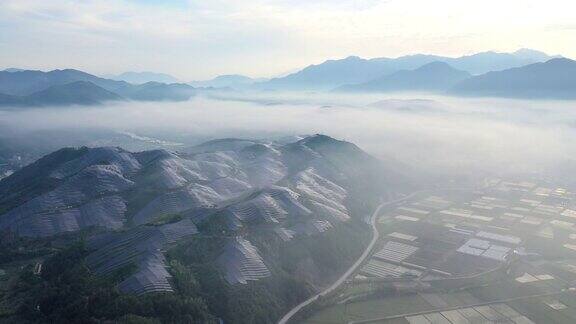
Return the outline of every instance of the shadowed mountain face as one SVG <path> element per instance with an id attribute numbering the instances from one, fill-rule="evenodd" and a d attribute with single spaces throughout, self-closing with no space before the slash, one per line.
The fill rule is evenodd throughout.
<path id="1" fill-rule="evenodd" d="M 452 87 L 459 82 L 472 76 L 467 72 L 456 70 L 446 63 L 440 62 L 432 62 L 414 70 L 404 70 L 361 84 L 344 86 L 337 89 L 337 91 L 354 92 L 376 92 L 399 91 L 444 91 Z"/>
<path id="2" fill-rule="evenodd" d="M 76 70 L 57 70 L 46 72 L 25 70 L 13 72 L 0 71 L 0 106 L 37 106 L 60 105 L 94 105 L 101 104 L 107 101 L 123 100 L 128 99 L 142 101 L 185 101 L 195 94 L 194 88 L 185 84 L 150 82 L 139 85 L 135 85 L 124 81 L 109 80 Z"/>
<path id="3" fill-rule="evenodd" d="M 122 100 L 122 97 L 112 92 L 98 86 L 90 82 L 84 81 L 77 81 L 61 85 L 52 86 L 46 89 L 22 98 L 30 105 L 96 105 L 108 101 Z"/>
<path id="4" fill-rule="evenodd" d="M 345 59 L 327 61 L 318 65 L 312 65 L 300 71 L 281 78 L 275 78 L 257 85 L 261 89 L 294 90 L 326 90 L 336 88 L 343 85 L 364 83 L 403 70 L 413 70 L 436 61 L 447 63 L 454 68 L 473 74 L 479 74 L 511 68 L 544 61 L 553 58 L 543 53 L 532 50 L 524 49 L 513 53 L 506 53 L 486 52 L 455 58 L 421 54 L 404 56 L 397 58 L 377 58 L 368 60 L 356 57 L 349 57 Z"/>
<path id="5" fill-rule="evenodd" d="M 140 85 L 128 87 L 128 89 L 122 89 L 120 92 L 129 99 L 140 101 L 185 101 L 190 99 L 195 93 L 195 89 L 187 84 L 177 83 L 168 84 L 156 82 L 148 82 Z"/>
<path id="6" fill-rule="evenodd" d="M 213 315 L 235 323 L 247 318 L 275 319 L 314 287 L 329 281 L 360 254 L 369 228 L 365 220 L 380 199 L 393 196 L 395 191 L 411 187 L 399 166 L 379 161 L 352 144 L 318 134 L 285 145 L 271 142 L 228 139 L 209 142 L 179 154 L 161 150 L 133 153 L 117 148 L 64 149 L 51 154 L 0 181 L 0 232 L 5 236 L 41 237 L 49 238 L 82 230 L 88 234 L 89 255 L 85 259 L 87 266 L 97 275 L 111 275 L 131 264 L 136 267 L 116 283 L 122 293 L 141 295 L 152 292 L 169 292 L 173 290 L 172 272 L 167 271 L 166 251 L 172 261 L 194 268 L 201 265 L 209 276 L 199 275 L 197 279 L 205 287 L 221 287 L 206 292 L 206 297 L 217 293 L 219 301 L 207 299 Z M 236 309 L 221 300 L 234 300 L 239 298 L 250 305 L 276 305 L 246 318 L 251 309 Z M 285 285 L 299 292 L 292 296 L 286 295 Z M 251 288 L 261 290 L 257 295 L 250 293 Z M 261 293 L 269 297 L 260 301 Z M 306 280 L 301 280 L 302 273 L 306 273 Z"/>
<path id="7" fill-rule="evenodd" d="M 86 81 L 105 89 L 113 92 L 119 88 L 126 85 L 126 82 L 104 79 L 81 71 L 70 69 L 64 70 L 55 70 L 48 72 L 26 70 L 17 72 L 0 72 L 0 93 L 17 96 L 25 96 L 30 95 L 36 92 L 44 90 L 52 86 L 62 85 L 78 81 Z"/>
<path id="8" fill-rule="evenodd" d="M 0 106 L 19 106 L 24 104 L 25 103 L 23 99 L 21 97 L 3 94 L 0 93 Z"/>
<path id="9" fill-rule="evenodd" d="M 15 96 L 0 94 L 0 106 L 17 107 L 42 106 L 56 106 L 79 105 L 98 105 L 108 101 L 114 101 L 123 100 L 123 98 L 117 94 L 100 87 L 90 82 L 84 81 L 76 81 L 74 82 L 51 86 L 44 90 L 39 91 L 26 96 Z"/>
<path id="10" fill-rule="evenodd" d="M 563 58 L 559 58 L 550 60 L 544 63 L 538 63 L 518 68 L 515 68 L 497 72 L 493 72 L 471 78 L 460 83 L 453 88 L 450 92 L 451 94 L 469 96 L 485 96 L 519 98 L 542 98 L 565 99 L 576 99 L 576 61 Z"/>

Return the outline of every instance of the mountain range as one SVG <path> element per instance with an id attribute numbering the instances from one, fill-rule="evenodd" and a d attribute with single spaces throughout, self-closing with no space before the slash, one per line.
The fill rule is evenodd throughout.
<path id="1" fill-rule="evenodd" d="M 147 101 L 184 101 L 201 91 L 226 90 L 230 91 L 263 90 L 333 90 L 343 92 L 424 92 L 462 96 L 492 96 L 496 97 L 574 99 L 574 69 L 576 62 L 567 58 L 553 57 L 538 51 L 523 49 L 512 53 L 485 52 L 457 58 L 418 54 L 394 58 L 380 58 L 367 60 L 357 57 L 327 61 L 319 65 L 312 65 L 287 76 L 264 81 L 239 75 L 223 75 L 210 80 L 186 83 L 166 83 L 154 81 L 138 84 L 98 77 L 81 71 L 69 69 L 46 72 L 15 69 L 0 70 L 0 106 L 91 105 L 95 105 L 110 101 L 126 100 Z M 141 73 L 136 75 L 143 78 L 163 75 Z"/>
<path id="2" fill-rule="evenodd" d="M 150 82 L 169 83 L 181 83 L 178 79 L 170 75 L 165 73 L 147 72 L 135 72 L 130 71 L 115 75 L 110 74 L 103 76 L 105 78 L 119 81 L 123 81 L 134 84 L 142 84 Z"/>
<path id="3" fill-rule="evenodd" d="M 375 159 L 353 144 L 322 135 L 315 135 L 288 142 L 277 142 L 231 139 L 216 140 L 178 152 L 157 150 L 134 153 L 113 147 L 62 149 L 46 156 L 0 181 L 0 231 L 3 243 L 18 238 L 61 243 L 76 234 L 86 239 L 86 248 L 64 259 L 76 260 L 69 265 L 87 267 L 89 273 L 76 280 L 100 280 L 94 291 L 87 288 L 70 292 L 88 303 L 82 314 L 94 309 L 119 310 L 114 316 L 102 313 L 84 314 L 89 317 L 110 320 L 132 312 L 129 307 L 95 307 L 100 302 L 120 303 L 124 295 L 144 296 L 155 293 L 169 294 L 171 308 L 187 300 L 195 305 L 170 314 L 180 316 L 175 322 L 184 322 L 187 315 L 211 324 L 219 318 L 228 323 L 273 323 L 288 309 L 339 274 L 361 253 L 370 229 L 365 219 L 382 198 L 391 197 L 414 186 L 402 165 Z M 31 285 L 31 302 L 43 304 L 44 312 L 55 312 L 58 303 L 48 290 Z M 106 288 L 120 293 L 110 293 L 106 299 L 98 298 Z M 45 273 L 53 271 L 51 260 L 47 255 Z M 30 299 L 20 298 L 24 308 Z"/>
<path id="4" fill-rule="evenodd" d="M 78 70 L 68 69 L 64 70 L 55 70 L 47 72 L 26 70 L 6 71 L 0 71 L 0 106 L 35 106 L 58 105 L 94 105 L 103 103 L 107 101 L 124 100 L 163 101 L 178 101 L 187 100 L 195 94 L 195 89 L 189 85 L 174 83 L 169 84 L 154 82 L 136 85 L 127 82 L 101 78 Z"/>
<path id="5" fill-rule="evenodd" d="M 87 81 L 74 81 L 74 82 L 51 86 L 44 90 L 38 91 L 26 96 L 17 96 L 0 94 L 0 106 L 43 106 L 52 105 L 56 106 L 69 105 L 96 105 L 108 101 L 123 100 L 123 98 L 116 94 Z"/>
<path id="6" fill-rule="evenodd" d="M 496 72 L 492 72 L 470 78 L 461 82 L 449 91 L 450 94 L 468 96 L 480 96 L 522 98 L 561 99 L 576 99 L 576 61 L 564 58 L 556 58 L 543 63 L 537 63 L 521 67 Z"/>
<path id="7" fill-rule="evenodd" d="M 459 70 L 475 75 L 517 67 L 548 60 L 554 57 L 538 51 L 526 49 L 522 49 L 512 53 L 484 52 L 456 58 L 421 54 L 411 55 L 394 58 L 384 58 L 364 59 L 354 56 L 339 60 L 330 60 L 318 65 L 311 65 L 299 71 L 284 77 L 272 79 L 257 85 L 259 89 L 274 90 L 328 90 L 345 85 L 364 83 L 403 70 L 413 70 L 433 62 L 444 62 Z"/>
<path id="8" fill-rule="evenodd" d="M 435 62 L 414 70 L 404 70 L 364 83 L 339 87 L 334 91 L 347 92 L 428 92 L 443 95 L 485 97 L 494 97 L 532 99 L 576 99 L 576 61 L 565 58 L 556 58 L 540 63 L 529 64 L 525 66 L 487 73 L 482 75 L 472 76 L 465 72 L 457 70 L 445 63 Z"/>
<path id="9" fill-rule="evenodd" d="M 378 92 L 401 91 L 422 91 L 429 92 L 442 91 L 451 88 L 460 82 L 471 77 L 470 73 L 464 71 L 458 70 L 443 62 L 435 61 L 413 70 L 403 70 L 360 84 L 343 86 L 336 89 L 337 91 L 354 92 Z"/>
<path id="10" fill-rule="evenodd" d="M 193 81 L 188 83 L 194 87 L 213 88 L 228 88 L 238 90 L 243 90 L 248 89 L 254 84 L 258 82 L 263 82 L 265 79 L 254 79 L 246 76 L 240 75 L 221 75 L 209 80 L 201 81 Z"/>
<path id="11" fill-rule="evenodd" d="M 17 72 L 24 71 L 24 69 L 16 68 L 7 68 L 1 71 L 8 72 Z"/>

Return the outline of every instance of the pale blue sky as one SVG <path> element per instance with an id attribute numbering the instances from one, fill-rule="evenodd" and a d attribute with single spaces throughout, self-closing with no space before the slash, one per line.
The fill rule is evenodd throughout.
<path id="1" fill-rule="evenodd" d="M 0 0 L 0 67 L 16 67 L 46 69 L 72 67 L 99 74 L 123 72 L 127 70 L 167 72 L 185 80 L 202 79 L 225 73 L 239 73 L 251 76 L 270 76 L 329 59 L 355 55 L 366 57 L 396 56 L 420 52 L 456 56 L 487 50 L 510 51 L 525 47 L 576 58 L 576 4 L 571 0 L 485 0 L 481 1 L 436 0 L 212 0 Z"/>

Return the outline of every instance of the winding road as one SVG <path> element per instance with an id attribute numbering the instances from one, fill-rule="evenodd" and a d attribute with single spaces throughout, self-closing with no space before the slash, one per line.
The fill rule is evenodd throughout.
<path id="1" fill-rule="evenodd" d="M 357 270 L 357 269 L 365 260 L 370 254 L 375 244 L 378 240 L 380 235 L 377 229 L 376 223 L 378 214 L 382 208 L 408 200 L 420 192 L 414 192 L 406 197 L 386 202 L 379 205 L 372 214 L 370 219 L 370 223 L 373 233 L 371 241 L 357 261 L 335 282 L 324 290 L 312 296 L 296 306 L 283 316 L 278 322 L 278 324 L 287 324 L 291 318 L 302 309 L 317 300 L 319 297 L 327 295 L 336 289 L 345 282 L 348 277 Z"/>

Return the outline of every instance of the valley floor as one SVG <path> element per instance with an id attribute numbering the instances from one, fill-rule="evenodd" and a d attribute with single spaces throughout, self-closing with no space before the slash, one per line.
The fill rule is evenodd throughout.
<path id="1" fill-rule="evenodd" d="M 575 323 L 576 285 L 576 193 L 542 181 L 509 181 L 491 178 L 478 188 L 463 188 L 422 193 L 403 204 L 381 211 L 377 224 L 379 238 L 370 256 L 339 289 L 303 312 L 308 316 L 304 323 L 484 323 Z"/>

